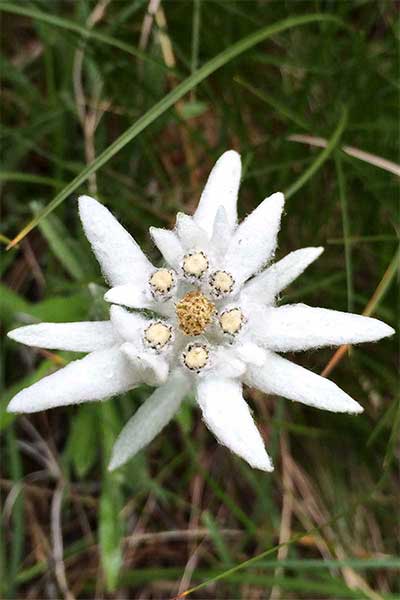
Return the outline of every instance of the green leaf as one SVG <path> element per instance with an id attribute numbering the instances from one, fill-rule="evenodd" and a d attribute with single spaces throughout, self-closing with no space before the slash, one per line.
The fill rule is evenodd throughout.
<path id="1" fill-rule="evenodd" d="M 29 314 L 41 321 L 58 322 L 70 322 L 83 320 L 87 315 L 90 305 L 90 296 L 85 292 L 79 292 L 79 293 L 64 297 L 58 297 L 50 298 L 29 306 Z"/>
<path id="2" fill-rule="evenodd" d="M 40 321 L 59 322 L 77 321 L 82 320 L 86 317 L 91 306 L 92 300 L 88 292 L 84 291 L 68 296 L 58 296 L 41 301 L 37 303 L 30 303 L 6 286 L 0 283 L 0 318 L 5 324 L 26 325 Z"/>
<path id="3" fill-rule="evenodd" d="M 53 253 L 70 276 L 77 281 L 82 281 L 86 277 L 82 266 L 82 260 L 78 257 L 76 252 L 71 243 L 71 239 L 67 229 L 59 219 L 54 215 L 50 215 L 45 219 L 41 220 L 38 225 L 41 232 L 47 241 Z M 42 208 L 39 203 L 32 203 L 34 214 L 38 214 Z"/>
<path id="4" fill-rule="evenodd" d="M 163 114 L 187 93 L 206 78 L 223 66 L 250 48 L 274 35 L 295 27 L 316 22 L 331 22 L 343 27 L 344 23 L 333 15 L 316 13 L 315 14 L 292 17 L 262 28 L 240 40 L 224 50 L 206 63 L 194 73 L 183 81 L 157 103 L 132 125 L 92 162 L 83 169 L 32 221 L 28 223 L 7 247 L 12 247 L 18 243 L 46 216 L 50 213 L 94 173 L 159 117 Z M 296 189 L 301 186 L 303 182 L 299 182 Z M 0 4 L 0 8 L 4 8 L 5 4 Z M 7 3 L 8 10 L 12 10 Z M 321 155 L 329 149 L 327 147 Z"/>
<path id="5" fill-rule="evenodd" d="M 206 112 L 208 108 L 208 104 L 204 102 L 200 101 L 191 101 L 185 103 L 182 107 L 180 115 L 184 119 L 188 120 L 199 116 Z"/>
<path id="6" fill-rule="evenodd" d="M 54 364 L 49 360 L 44 360 L 33 372 L 19 380 L 17 384 L 11 386 L 2 393 L 0 405 L 0 431 L 5 429 L 10 424 L 14 421 L 17 415 L 14 413 L 8 413 L 6 409 L 9 402 L 19 391 L 31 385 L 54 370 Z"/>
<path id="7" fill-rule="evenodd" d="M 114 591 L 117 587 L 120 570 L 123 562 L 122 555 L 123 529 L 119 514 L 123 505 L 118 473 L 109 473 L 108 464 L 116 434 L 122 427 L 114 404 L 108 402 L 101 404 L 101 437 L 103 456 L 103 484 L 100 507 L 99 537 L 101 561 L 108 591 Z"/>
<path id="8" fill-rule="evenodd" d="M 89 471 L 95 462 L 98 450 L 96 429 L 97 425 L 97 407 L 89 405 L 82 405 L 72 419 L 71 432 L 69 436 L 66 454 L 71 460 L 78 477 L 82 479 Z"/>
<path id="9" fill-rule="evenodd" d="M 27 301 L 18 294 L 5 285 L 0 282 L 0 320 L 6 323 L 10 322 L 13 319 L 16 312 L 25 312 L 29 311 L 30 305 Z"/>
<path id="10" fill-rule="evenodd" d="M 107 588 L 110 592 L 114 591 L 117 587 L 119 574 L 122 563 L 122 551 L 121 547 L 122 537 L 122 529 L 119 518 L 119 514 L 121 507 L 121 501 L 118 487 L 114 485 L 111 476 L 105 476 L 100 502 L 99 529 L 99 537 L 101 561 L 105 576 Z"/>

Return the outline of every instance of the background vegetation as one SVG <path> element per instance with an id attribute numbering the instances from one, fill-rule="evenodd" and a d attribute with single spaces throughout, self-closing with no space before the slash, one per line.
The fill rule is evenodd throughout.
<path id="1" fill-rule="evenodd" d="M 1 239 L 5 247 L 43 207 L 55 208 L 2 257 L 1 313 L 5 331 L 28 322 L 85 320 L 105 317 L 103 282 L 78 219 L 76 196 L 86 191 L 103 201 L 134 235 L 152 259 L 158 260 L 147 233 L 148 225 L 173 226 L 176 210 L 192 211 L 214 160 L 227 148 L 240 150 L 245 165 L 239 205 L 242 217 L 274 190 L 289 192 L 278 257 L 302 246 L 323 245 L 326 253 L 287 292 L 281 302 L 294 301 L 361 313 L 366 309 L 395 327 L 395 284 L 399 229 L 396 165 L 398 154 L 398 5 L 390 1 L 243 1 L 49 0 L 1 2 L 3 102 L 1 189 L 3 208 Z M 257 472 L 216 444 L 189 398 L 174 422 L 138 457 L 111 476 L 105 469 L 113 442 L 125 422 L 149 392 L 143 388 L 108 402 L 65 408 L 18 418 L 4 413 L 9 399 L 19 390 L 73 358 L 69 353 L 54 354 L 4 341 L 2 362 L 4 389 L 0 412 L 2 440 L 2 530 L 0 551 L 2 595 L 7 598 L 167 598 L 199 585 L 192 598 L 370 598 L 398 598 L 397 551 L 399 398 L 395 365 L 396 341 L 391 339 L 345 352 L 330 376 L 366 408 L 362 417 L 329 414 L 249 390 L 245 392 L 276 465 L 273 475 Z M 334 352 L 328 349 L 295 357 L 296 361 L 319 373 L 326 367 Z M 340 150 L 346 144 L 373 154 L 361 160 Z M 323 137 L 328 143 L 326 150 L 315 147 L 315 140 L 292 135 Z"/>

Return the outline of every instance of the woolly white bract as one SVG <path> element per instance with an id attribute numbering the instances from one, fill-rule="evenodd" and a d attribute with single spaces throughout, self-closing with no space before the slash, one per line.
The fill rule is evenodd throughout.
<path id="1" fill-rule="evenodd" d="M 283 194 L 276 193 L 266 199 L 241 223 L 237 223 L 237 200 L 241 171 L 240 156 L 229 150 L 219 159 L 211 173 L 193 218 L 179 213 L 174 231 L 151 228 L 150 233 L 166 263 L 161 269 L 153 266 L 130 235 L 102 204 L 84 195 L 78 200 L 84 229 L 111 289 L 104 296 L 111 304 L 110 321 L 57 324 L 45 323 L 23 327 L 8 333 L 11 338 L 22 343 L 43 348 L 88 352 L 88 356 L 73 362 L 17 394 L 8 407 L 9 412 L 32 412 L 68 404 L 105 399 L 145 383 L 157 388 L 127 423 L 115 444 L 110 469 L 120 466 L 154 438 L 175 414 L 188 391 L 193 388 L 205 422 L 220 442 L 256 468 L 271 472 L 273 466 L 242 394 L 243 383 L 270 394 L 274 394 L 315 407 L 337 412 L 360 413 L 363 408 L 332 382 L 289 361 L 277 354 L 319 347 L 373 341 L 392 334 L 394 329 L 375 319 L 300 304 L 276 306 L 280 292 L 304 271 L 322 252 L 323 248 L 307 248 L 296 251 L 272 265 L 284 202 Z"/>

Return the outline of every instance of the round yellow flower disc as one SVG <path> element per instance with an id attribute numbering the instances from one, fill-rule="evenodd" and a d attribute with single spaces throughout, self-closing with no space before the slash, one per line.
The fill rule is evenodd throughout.
<path id="1" fill-rule="evenodd" d="M 209 324 L 215 311 L 215 305 L 210 301 L 199 291 L 193 291 L 186 293 L 176 306 L 176 313 L 180 329 L 187 335 L 195 336 L 201 334 Z"/>
<path id="2" fill-rule="evenodd" d="M 234 283 L 234 279 L 228 272 L 224 271 L 215 271 L 210 277 L 210 284 L 212 288 L 216 295 L 223 295 L 228 293 L 232 291 Z"/>
<path id="3" fill-rule="evenodd" d="M 222 330 L 226 333 L 233 335 L 237 333 L 241 329 L 243 322 L 243 316 L 242 312 L 239 308 L 235 308 L 225 312 L 221 315 L 219 320 Z"/>
<path id="4" fill-rule="evenodd" d="M 208 268 L 208 260 L 203 252 L 198 252 L 186 255 L 183 260 L 183 270 L 185 275 L 197 278 L 200 278 Z"/>
<path id="5" fill-rule="evenodd" d="M 201 344 L 190 344 L 186 350 L 183 354 L 183 361 L 187 368 L 194 371 L 198 371 L 205 367 L 208 361 L 209 356 L 209 352 L 206 346 Z"/>
<path id="6" fill-rule="evenodd" d="M 155 322 L 150 325 L 145 331 L 144 335 L 145 339 L 152 348 L 157 349 L 161 349 L 171 340 L 172 334 L 170 327 L 165 324 L 161 322 Z"/>
<path id="7" fill-rule="evenodd" d="M 151 276 L 149 280 L 150 285 L 154 291 L 163 294 L 168 293 L 171 289 L 175 283 L 173 271 L 163 268 L 154 272 Z"/>

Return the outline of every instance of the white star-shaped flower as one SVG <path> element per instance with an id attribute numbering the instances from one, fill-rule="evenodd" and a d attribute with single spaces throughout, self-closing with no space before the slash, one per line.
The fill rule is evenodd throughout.
<path id="1" fill-rule="evenodd" d="M 332 382 L 289 361 L 278 354 L 320 347 L 373 341 L 395 333 L 392 328 L 376 319 L 301 304 L 276 306 L 279 293 L 304 271 L 322 252 L 323 248 L 305 248 L 294 252 L 272 265 L 284 202 L 283 194 L 277 192 L 265 200 L 241 223 L 237 223 L 237 200 L 241 171 L 240 156 L 229 150 L 219 159 L 211 173 L 193 218 L 179 213 L 174 231 L 151 227 L 150 233 L 166 263 L 160 269 L 152 265 L 135 241 L 102 204 L 87 196 L 79 198 L 80 214 L 84 229 L 111 289 L 104 296 L 111 304 L 110 321 L 57 324 L 45 323 L 18 328 L 8 334 L 12 339 L 34 347 L 90 353 L 16 394 L 7 409 L 14 412 L 33 412 L 57 406 L 109 398 L 145 383 L 157 388 L 128 422 L 115 443 L 110 469 L 120 466 L 154 438 L 176 413 L 185 395 L 193 388 L 205 422 L 220 442 L 258 469 L 271 471 L 273 466 L 242 394 L 243 383 L 270 394 L 274 394 L 315 407 L 336 412 L 360 413 L 363 408 Z"/>

